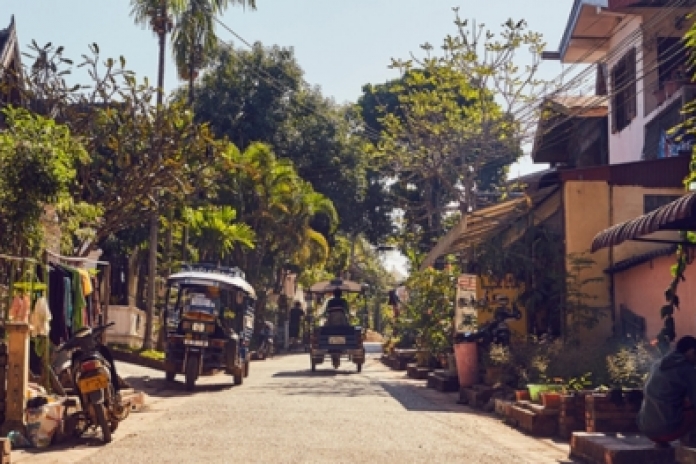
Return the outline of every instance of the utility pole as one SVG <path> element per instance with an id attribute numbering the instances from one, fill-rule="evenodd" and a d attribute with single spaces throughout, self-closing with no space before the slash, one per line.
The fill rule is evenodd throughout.
<path id="1" fill-rule="evenodd" d="M 148 284 L 146 299 L 146 320 L 143 346 L 144 350 L 152 349 L 153 326 L 155 309 L 157 271 L 157 258 L 159 227 L 160 191 L 153 192 L 154 207 L 150 214 L 149 229 Z M 158 165 L 161 164 L 162 156 L 161 150 L 161 124 L 160 113 L 163 102 L 164 72 L 164 55 L 163 50 L 165 46 L 167 27 L 159 31 L 160 46 L 158 80 L 156 117 L 155 130 L 160 133 L 155 135 L 155 140 L 159 140 L 157 146 L 154 150 Z M 168 22 L 168 11 L 166 2 L 162 2 L 160 17 L 160 21 Z"/>

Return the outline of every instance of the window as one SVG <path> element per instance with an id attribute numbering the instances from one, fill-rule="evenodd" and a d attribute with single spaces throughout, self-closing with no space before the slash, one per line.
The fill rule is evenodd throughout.
<path id="1" fill-rule="evenodd" d="M 644 195 L 644 214 L 647 214 L 661 207 L 679 199 L 682 196 L 678 195 Z"/>
<path id="2" fill-rule="evenodd" d="M 636 49 L 632 48 L 623 56 L 611 70 L 612 110 L 612 133 L 619 132 L 629 125 L 636 115 Z"/>

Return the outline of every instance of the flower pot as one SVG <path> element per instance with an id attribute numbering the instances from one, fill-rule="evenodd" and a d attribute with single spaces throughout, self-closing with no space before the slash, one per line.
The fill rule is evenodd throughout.
<path id="1" fill-rule="evenodd" d="M 563 389 L 560 385 L 548 384 L 528 384 L 528 388 L 530 393 L 530 400 L 538 403 L 540 400 L 540 394 L 543 392 L 559 392 Z"/>
<path id="2" fill-rule="evenodd" d="M 541 392 L 540 395 L 542 405 L 546 408 L 551 409 L 560 409 L 561 394 L 556 392 Z"/>
<path id="3" fill-rule="evenodd" d="M 524 401 L 530 401 L 530 397 L 529 390 L 516 390 L 515 393 L 515 398 L 517 402 Z"/>

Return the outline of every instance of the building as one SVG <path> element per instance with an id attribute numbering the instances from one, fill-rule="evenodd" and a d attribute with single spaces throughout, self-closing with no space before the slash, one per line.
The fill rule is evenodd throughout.
<path id="1" fill-rule="evenodd" d="M 0 29 L 0 108 L 8 104 L 19 105 L 22 101 L 21 84 L 22 74 L 21 59 L 14 18 L 12 16 L 9 26 L 5 29 Z"/>
<path id="2" fill-rule="evenodd" d="M 591 307 L 607 316 L 590 333 L 595 340 L 602 340 L 611 335 L 654 337 L 662 327 L 659 310 L 665 302 L 664 292 L 671 280 L 670 270 L 679 236 L 676 228 L 685 222 L 655 220 L 671 203 L 684 195 L 683 180 L 689 170 L 692 142 L 668 132 L 682 120 L 681 109 L 696 97 L 695 89 L 684 76 L 692 74 L 681 38 L 694 21 L 688 15 L 696 2 L 687 0 L 655 1 L 575 0 L 557 51 L 544 52 L 544 59 L 588 66 L 581 74 L 582 89 L 567 88 L 567 94 L 550 94 L 543 101 L 532 153 L 535 163 L 550 163 L 552 169 L 531 182 L 527 194 L 526 213 L 522 214 L 512 206 L 515 200 L 477 211 L 465 219 L 437 244 L 426 260 L 426 264 L 444 254 L 465 252 L 488 238 L 545 221 L 562 232 L 566 277 L 574 271 L 571 257 L 583 256 L 590 264 L 581 271 L 580 280 L 588 280 L 583 291 L 591 296 Z M 535 198 L 541 187 L 557 189 L 556 211 L 549 210 L 549 203 L 543 208 Z M 696 333 L 696 319 L 683 312 L 675 316 L 678 333 Z M 692 294 L 696 295 L 696 284 L 687 280 L 678 290 L 682 301 L 689 301 Z M 616 227 L 641 232 L 617 237 Z M 675 209 L 680 213 L 696 204 L 696 199 Z"/>

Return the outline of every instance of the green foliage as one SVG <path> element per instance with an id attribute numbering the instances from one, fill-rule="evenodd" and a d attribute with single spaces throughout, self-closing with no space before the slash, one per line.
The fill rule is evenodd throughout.
<path id="1" fill-rule="evenodd" d="M 191 227 L 192 243 L 196 245 L 200 253 L 200 259 L 207 262 L 219 261 L 232 251 L 237 244 L 247 248 L 254 248 L 255 233 L 247 224 L 235 223 L 237 212 L 229 206 L 216 207 L 208 206 L 196 208 L 185 208 L 184 213 L 185 218 Z"/>
<path id="2" fill-rule="evenodd" d="M 218 151 L 224 148 L 226 144 L 216 143 L 207 128 L 194 123 L 192 113 L 176 102 L 158 109 L 153 101 L 157 91 L 146 80 L 139 83 L 134 74 L 126 68 L 125 58 L 101 60 L 97 44 L 90 46 L 91 55 L 83 55 L 84 60 L 77 65 L 63 56 L 63 49 L 49 44 L 43 47 L 32 44 L 35 62 L 27 68 L 25 81 L 27 85 L 26 97 L 29 105 L 35 112 L 57 115 L 80 141 L 90 156 L 77 164 L 78 182 L 71 186 L 72 202 L 67 201 L 59 205 L 59 211 L 72 213 L 68 230 L 75 232 L 77 241 L 71 248 L 81 248 L 87 239 L 92 247 L 126 229 L 142 226 L 153 208 L 179 204 L 196 188 L 206 188 L 211 177 L 203 175 Z M 63 76 L 75 67 L 87 67 L 92 84 L 67 87 Z"/>
<path id="3" fill-rule="evenodd" d="M 40 219 L 46 205 L 65 200 L 76 179 L 76 166 L 87 161 L 88 157 L 84 149 L 72 136 L 68 127 L 58 124 L 53 120 L 32 114 L 26 110 L 7 107 L 3 111 L 7 128 L 0 133 L 0 228 L 3 232 L 3 238 L 0 250 L 12 254 L 36 254 L 41 246 L 42 234 Z"/>
<path id="4" fill-rule="evenodd" d="M 330 199 L 341 219 L 340 229 L 345 232 L 365 234 L 371 241 L 378 241 L 391 232 L 390 207 L 384 195 L 381 178 L 368 169 L 370 162 L 365 156 L 345 108 L 322 96 L 318 89 L 310 87 L 302 77 L 303 72 L 296 60 L 292 49 L 257 45 L 250 51 L 223 47 L 215 54 L 196 88 L 195 112 L 198 121 L 208 122 L 218 137 L 226 137 L 243 151 L 255 142 L 261 142 L 269 146 L 278 157 L 290 160 L 299 176 L 309 182 L 314 190 Z M 312 228 L 327 237 L 331 234 L 330 224 L 320 219 L 314 219 Z"/>
<path id="5" fill-rule="evenodd" d="M 420 347 L 427 349 L 434 355 L 451 349 L 452 345 L 454 309 L 457 277 L 459 273 L 454 268 L 447 271 L 439 271 L 432 269 L 428 269 L 412 273 L 406 283 L 409 293 L 409 297 L 405 307 L 405 318 L 409 321 L 407 327 L 415 331 L 419 340 Z"/>
<path id="6" fill-rule="evenodd" d="M 628 388 L 642 388 L 652 365 L 656 361 L 660 358 L 660 354 L 653 348 L 648 345 L 640 343 L 633 346 L 622 347 L 614 354 L 607 356 L 607 362 L 608 370 L 611 381 L 613 387 Z"/>

